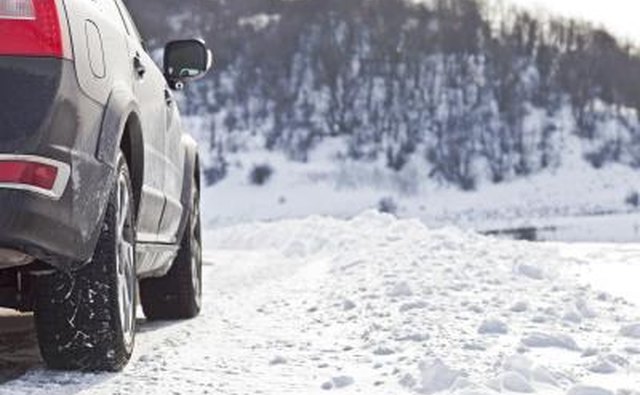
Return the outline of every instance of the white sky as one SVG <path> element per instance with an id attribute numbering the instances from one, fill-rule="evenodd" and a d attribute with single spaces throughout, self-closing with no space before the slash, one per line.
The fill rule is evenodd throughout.
<path id="1" fill-rule="evenodd" d="M 541 9 L 550 11 L 553 14 L 559 14 L 564 16 L 577 17 L 583 19 L 602 25 L 623 38 L 631 39 L 636 42 L 640 42 L 640 0 L 508 0 L 507 2 L 533 9 Z"/>

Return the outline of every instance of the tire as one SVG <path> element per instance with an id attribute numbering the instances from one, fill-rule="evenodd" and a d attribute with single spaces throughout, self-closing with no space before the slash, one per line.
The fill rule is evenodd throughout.
<path id="1" fill-rule="evenodd" d="M 141 303 L 145 316 L 150 320 L 167 320 L 190 319 L 195 317 L 200 313 L 202 301 L 202 251 L 199 194 L 196 181 L 194 178 L 192 192 L 192 205 L 182 241 L 176 258 L 169 272 L 164 277 L 144 279 L 140 283 L 140 293 Z"/>
<path id="2" fill-rule="evenodd" d="M 35 299 L 35 323 L 42 357 L 50 368 L 61 370 L 104 371 L 120 371 L 130 359 L 135 340 L 136 285 L 137 281 L 135 267 L 135 229 L 133 196 L 128 168 L 124 158 L 121 154 L 118 159 L 116 179 L 110 195 L 100 236 L 92 261 L 79 270 L 71 273 L 59 272 L 38 278 Z"/>

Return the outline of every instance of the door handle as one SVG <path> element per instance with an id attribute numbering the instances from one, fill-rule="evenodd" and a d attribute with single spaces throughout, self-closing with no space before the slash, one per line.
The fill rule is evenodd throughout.
<path id="1" fill-rule="evenodd" d="M 170 107 L 171 106 L 173 105 L 174 101 L 173 96 L 169 90 L 165 88 L 164 90 L 165 100 L 166 105 Z"/>
<path id="2" fill-rule="evenodd" d="M 136 53 L 133 59 L 133 65 L 136 72 L 140 78 L 143 78 L 146 73 L 146 68 L 139 53 Z"/>

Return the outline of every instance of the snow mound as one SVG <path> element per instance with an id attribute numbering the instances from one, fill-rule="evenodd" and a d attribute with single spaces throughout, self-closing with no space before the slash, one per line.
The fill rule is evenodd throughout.
<path id="1" fill-rule="evenodd" d="M 469 232 L 463 232 L 454 228 L 433 231 L 417 220 L 398 220 L 393 216 L 375 211 L 368 211 L 350 220 L 343 220 L 321 217 L 310 217 L 298 220 L 287 220 L 277 223 L 258 223 L 246 224 L 220 229 L 209 234 L 208 245 L 212 248 L 252 250 L 264 250 L 277 249 L 289 257 L 308 257 L 312 255 L 332 253 L 341 253 L 342 263 L 346 260 L 345 252 L 354 251 L 366 246 L 368 251 L 373 247 L 390 247 L 394 242 L 406 247 L 409 241 L 421 240 L 420 246 L 452 249 L 464 247 L 465 242 L 476 243 L 484 238 Z M 391 286 L 390 294 L 399 293 L 401 297 L 413 293 L 407 282 L 399 281 Z"/>
<path id="2" fill-rule="evenodd" d="M 333 386 L 338 389 L 347 387 L 353 385 L 355 381 L 352 377 L 348 376 L 336 376 L 338 377 L 333 377 L 331 381 L 332 381 Z"/>
<path id="3" fill-rule="evenodd" d="M 282 365 L 287 364 L 287 359 L 281 356 L 276 356 L 268 363 L 273 366 L 276 365 Z"/>
<path id="4" fill-rule="evenodd" d="M 640 323 L 637 323 L 625 326 L 620 330 L 620 334 L 625 337 L 637 339 L 640 339 Z"/>
<path id="5" fill-rule="evenodd" d="M 520 374 L 516 372 L 505 372 L 501 377 L 499 381 L 501 385 L 501 390 L 502 390 L 520 393 L 531 393 L 535 391 L 527 378 Z"/>
<path id="6" fill-rule="evenodd" d="M 615 364 L 610 361 L 606 359 L 599 359 L 597 362 L 588 368 L 591 372 L 595 373 L 604 374 L 610 374 L 615 373 L 618 369 Z"/>
<path id="7" fill-rule="evenodd" d="M 529 264 L 520 264 L 516 266 L 516 273 L 522 276 L 527 277 L 534 280 L 542 280 L 545 278 L 545 274 L 544 270 L 540 267 Z"/>
<path id="8" fill-rule="evenodd" d="M 522 313 L 526 312 L 529 308 L 529 304 L 528 303 L 524 301 L 522 301 L 515 303 L 509 310 L 515 313 Z"/>
<path id="9" fill-rule="evenodd" d="M 501 320 L 493 319 L 485 320 L 480 326 L 478 330 L 479 334 L 508 334 L 508 325 Z"/>
<path id="10" fill-rule="evenodd" d="M 344 311 L 349 311 L 354 309 L 357 307 L 355 303 L 353 301 L 346 299 L 343 302 L 342 307 Z"/>
<path id="11" fill-rule="evenodd" d="M 534 383 L 545 384 L 549 386 L 557 386 L 557 382 L 553 375 L 546 367 L 538 365 L 523 355 L 515 355 L 506 359 L 503 365 L 505 372 L 510 373 L 516 373 L 517 375 L 506 376 L 507 379 L 502 388 L 517 392 L 531 392 Z"/>
<path id="12" fill-rule="evenodd" d="M 395 284 L 392 289 L 388 292 L 388 296 L 393 297 L 408 297 L 413 296 L 413 293 L 410 286 L 409 286 L 407 282 L 402 282 Z"/>
<path id="13" fill-rule="evenodd" d="M 537 348 L 557 348 L 575 351 L 579 351 L 580 349 L 574 339 L 567 335 L 559 334 L 533 333 L 526 336 L 522 339 L 522 343 L 528 347 Z"/>
<path id="14" fill-rule="evenodd" d="M 432 361 L 424 361 L 420 363 L 419 368 L 421 376 L 420 382 L 421 386 L 418 390 L 419 393 L 429 395 L 442 391 L 450 389 L 456 384 L 457 379 L 462 377 L 462 373 L 449 367 L 440 358 Z"/>

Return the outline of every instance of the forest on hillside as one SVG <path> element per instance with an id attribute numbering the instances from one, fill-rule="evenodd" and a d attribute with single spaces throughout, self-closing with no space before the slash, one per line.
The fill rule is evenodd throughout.
<path id="1" fill-rule="evenodd" d="M 244 150 L 246 141 L 259 141 L 264 149 L 284 151 L 292 161 L 307 161 L 309 152 L 326 137 L 344 138 L 346 158 L 361 161 L 383 161 L 391 169 L 400 170 L 417 155 L 425 160 L 433 179 L 473 190 L 480 178 L 499 183 L 561 165 L 568 136 L 581 138 L 585 158 L 596 168 L 614 162 L 640 168 L 640 56 L 637 48 L 585 22 L 536 15 L 480 0 L 434 0 L 417 5 L 403 0 L 153 0 L 127 0 L 152 49 L 172 38 L 201 35 L 214 48 L 218 68 L 201 83 L 189 85 L 182 110 L 203 119 L 213 159 L 205 172 L 211 184 L 225 175 L 226 154 Z"/>

